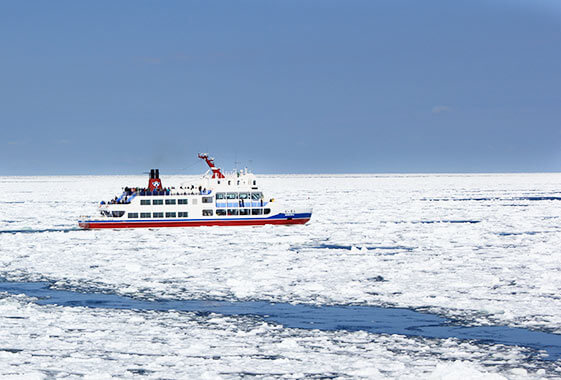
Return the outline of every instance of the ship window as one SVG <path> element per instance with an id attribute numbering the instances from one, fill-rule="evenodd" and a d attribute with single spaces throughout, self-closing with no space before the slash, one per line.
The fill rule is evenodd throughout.
<path id="1" fill-rule="evenodd" d="M 166 212 L 165 214 L 166 218 L 175 218 L 176 216 L 176 212 Z"/>
<path id="2" fill-rule="evenodd" d="M 151 213 L 140 213 L 140 217 L 143 218 L 149 218 L 151 217 Z"/>
<path id="3" fill-rule="evenodd" d="M 154 212 L 153 214 L 153 218 L 163 218 L 163 212 Z"/>
<path id="4" fill-rule="evenodd" d="M 229 179 L 228 184 L 229 185 L 231 185 L 231 181 Z"/>
<path id="5" fill-rule="evenodd" d="M 140 203 L 142 205 L 149 205 L 151 204 L 150 200 L 141 200 Z"/>
<path id="6" fill-rule="evenodd" d="M 248 209 L 240 209 L 239 212 L 240 215 L 250 215 L 250 210 Z"/>
<path id="7" fill-rule="evenodd" d="M 225 193 L 216 193 L 216 199 L 219 200 L 225 199 Z"/>
<path id="8" fill-rule="evenodd" d="M 228 209 L 228 215 L 238 215 L 238 210 L 236 209 Z"/>
<path id="9" fill-rule="evenodd" d="M 238 194 L 236 193 L 227 193 L 227 199 L 236 199 L 238 198 Z"/>
<path id="10" fill-rule="evenodd" d="M 253 192 L 255 193 L 251 193 L 252 199 L 255 200 L 260 200 L 263 196 L 261 192 Z"/>
<path id="11" fill-rule="evenodd" d="M 112 217 L 122 217 L 125 213 L 125 211 L 112 211 Z"/>
<path id="12" fill-rule="evenodd" d="M 217 209 L 216 211 L 216 215 L 219 216 L 225 216 L 227 214 L 225 209 Z"/>
<path id="13" fill-rule="evenodd" d="M 248 199 L 250 198 L 250 194 L 248 193 L 239 193 L 239 199 Z"/>
<path id="14" fill-rule="evenodd" d="M 156 200 L 156 199 L 152 201 L 152 204 L 155 205 L 161 205 L 163 204 L 163 200 L 160 199 Z"/>
<path id="15" fill-rule="evenodd" d="M 255 208 L 257 209 L 252 209 L 252 215 L 261 215 L 263 212 L 263 210 L 259 208 Z"/>
<path id="16" fill-rule="evenodd" d="M 188 212 L 178 212 L 178 217 L 188 217 Z"/>
<path id="17" fill-rule="evenodd" d="M 202 203 L 212 203 L 213 201 L 213 197 L 202 197 Z"/>
<path id="18" fill-rule="evenodd" d="M 206 210 L 202 210 L 202 215 L 205 216 L 213 216 L 213 210 L 209 209 L 204 209 Z"/>
<path id="19" fill-rule="evenodd" d="M 253 180 L 253 184 L 255 187 L 256 184 L 256 180 Z"/>
<path id="20" fill-rule="evenodd" d="M 266 208 L 265 207 L 264 212 L 265 215 L 270 214 L 271 210 L 270 208 Z"/>
<path id="21" fill-rule="evenodd" d="M 178 204 L 188 204 L 188 199 L 178 199 Z"/>
<path id="22" fill-rule="evenodd" d="M 138 218 L 138 213 L 128 213 L 128 218 Z"/>
<path id="23" fill-rule="evenodd" d="M 107 217 L 110 217 L 111 216 L 110 212 L 105 210 L 101 210 L 101 214 Z"/>
<path id="24" fill-rule="evenodd" d="M 166 205 L 174 205 L 176 204 L 176 200 L 174 199 L 166 199 L 165 202 Z"/>

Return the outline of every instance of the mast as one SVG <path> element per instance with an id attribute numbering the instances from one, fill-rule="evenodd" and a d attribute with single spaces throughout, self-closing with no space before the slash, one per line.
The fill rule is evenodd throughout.
<path id="1" fill-rule="evenodd" d="M 225 178 L 225 177 L 221 171 L 220 168 L 215 167 L 214 164 L 214 158 L 210 158 L 207 153 L 200 153 L 199 152 L 198 157 L 204 160 L 210 168 L 211 169 L 213 174 L 211 178 Z"/>

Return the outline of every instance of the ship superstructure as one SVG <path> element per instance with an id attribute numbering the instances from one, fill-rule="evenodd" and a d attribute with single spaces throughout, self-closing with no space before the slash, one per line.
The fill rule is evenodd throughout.
<path id="1" fill-rule="evenodd" d="M 82 217 L 79 221 L 79 226 L 86 229 L 103 228 L 134 228 L 207 226 L 282 224 L 303 224 L 310 221 L 312 209 L 296 209 L 284 207 L 272 198 L 265 197 L 254 174 L 246 169 L 225 174 L 214 165 L 214 159 L 205 154 L 199 154 L 198 157 L 206 162 L 210 169 L 201 179 L 192 183 L 184 183 L 174 187 L 164 187 L 160 178 L 158 169 L 151 169 L 147 188 L 125 187 L 122 194 L 107 202 L 102 201 L 99 205 L 99 217 Z"/>

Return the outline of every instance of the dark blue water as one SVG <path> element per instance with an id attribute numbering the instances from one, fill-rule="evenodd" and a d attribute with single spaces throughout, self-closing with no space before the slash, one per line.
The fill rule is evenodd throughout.
<path id="1" fill-rule="evenodd" d="M 37 303 L 43 305 L 77 306 L 95 308 L 160 311 L 168 311 L 172 310 L 202 313 L 217 313 L 228 316 L 251 315 L 259 317 L 267 321 L 277 323 L 289 328 L 314 329 L 329 331 L 337 330 L 364 331 L 373 333 L 396 334 L 429 338 L 455 338 L 493 344 L 501 344 L 528 347 L 537 350 L 546 350 L 549 356 L 545 360 L 561 360 L 561 335 L 504 326 L 468 327 L 456 324 L 450 320 L 439 316 L 407 309 L 366 306 L 324 306 L 298 305 L 257 301 L 251 302 L 204 301 L 198 300 L 167 300 L 145 301 L 111 294 L 83 293 L 50 289 L 48 283 L 34 283 L 0 282 L 0 292 L 4 291 L 13 294 L 22 294 L 38 298 Z"/>
<path id="2" fill-rule="evenodd" d="M 524 196 L 522 197 L 511 197 L 507 198 L 495 197 L 481 197 L 459 198 L 423 198 L 420 200 L 429 201 L 510 201 L 514 200 L 523 201 L 560 201 L 561 197 L 557 196 Z"/>
<path id="3" fill-rule="evenodd" d="M 84 230 L 77 227 L 73 228 L 58 228 L 36 229 L 28 229 L 6 230 L 0 230 L 0 234 L 8 234 L 27 233 L 31 234 L 36 233 L 57 232 L 63 232 L 65 233 L 77 231 L 84 231 Z M 6 221 L 9 223 L 12 221 Z"/>
<path id="4" fill-rule="evenodd" d="M 312 245 L 305 248 L 322 249 L 335 249 L 352 250 L 353 246 L 351 245 L 326 244 L 325 244 L 320 244 L 316 245 Z M 413 249 L 412 247 L 398 246 L 359 246 L 359 248 L 365 248 L 368 250 L 403 250 L 412 251 Z M 291 250 L 297 250 L 299 247 L 291 247 Z"/>

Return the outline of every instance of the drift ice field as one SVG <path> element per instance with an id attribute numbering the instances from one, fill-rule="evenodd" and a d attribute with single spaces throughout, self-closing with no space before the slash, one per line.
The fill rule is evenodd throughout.
<path id="1" fill-rule="evenodd" d="M 0 177 L 0 284 L 11 284 L 0 288 L 0 377 L 5 378 L 291 378 L 377 378 L 492 379 L 553 378 L 561 376 L 561 255 L 561 174 L 356 175 L 262 176 L 261 185 L 284 203 L 315 208 L 311 222 L 302 226 L 214 227 L 116 230 L 80 230 L 76 223 L 80 215 L 93 212 L 100 201 L 120 192 L 120 184 L 144 184 L 145 176 Z M 365 317 L 353 325 L 353 310 L 404 310 L 403 329 L 387 327 Z M 508 338 L 469 335 L 483 327 L 503 329 Z M 448 328 L 446 335 L 427 333 L 434 322 Z M 526 332 L 539 341 L 543 337 L 543 345 L 530 343 L 523 336 Z M 427 322 L 406 324 L 408 313 Z M 168 176 L 174 184 L 192 177 Z"/>

